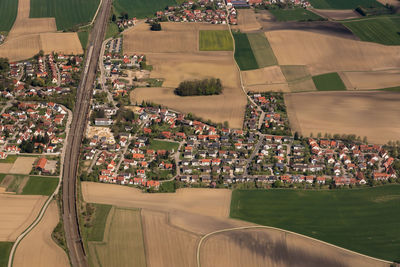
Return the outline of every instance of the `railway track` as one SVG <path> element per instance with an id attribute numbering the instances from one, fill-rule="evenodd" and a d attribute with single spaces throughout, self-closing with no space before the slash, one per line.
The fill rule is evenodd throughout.
<path id="1" fill-rule="evenodd" d="M 78 87 L 77 95 L 73 117 L 66 147 L 66 150 L 63 173 L 63 195 L 62 204 L 64 227 L 67 245 L 72 266 L 77 267 L 87 267 L 88 263 L 79 228 L 79 223 L 77 205 L 76 185 L 77 181 L 77 171 L 80 148 L 87 122 L 91 98 L 93 90 L 102 42 L 104 38 L 111 7 L 112 0 L 103 0 L 92 30 L 89 46 L 86 57 L 86 63 L 82 78 Z"/>

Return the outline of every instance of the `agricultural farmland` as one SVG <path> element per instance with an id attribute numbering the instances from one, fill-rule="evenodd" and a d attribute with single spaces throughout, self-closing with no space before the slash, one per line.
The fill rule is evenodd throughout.
<path id="1" fill-rule="evenodd" d="M 338 74 L 339 73 L 327 73 L 329 74 L 324 74 L 312 77 L 314 83 L 318 91 L 337 91 L 346 90 L 346 86 L 345 85 Z"/>
<path id="2" fill-rule="evenodd" d="M 375 6 L 383 6 L 375 0 L 310 0 L 311 5 L 315 8 L 322 9 L 354 9 L 358 7 L 359 6 L 368 7 Z"/>
<path id="3" fill-rule="evenodd" d="M 217 30 L 200 30 L 199 33 L 199 50 L 202 51 L 232 51 L 233 49 L 233 41 L 229 31 L 225 30 L 215 31 Z"/>
<path id="4" fill-rule="evenodd" d="M 277 227 L 300 233 L 368 255 L 392 261 L 400 259 L 400 230 L 398 226 L 400 202 L 400 186 L 393 185 L 381 187 L 355 190 L 312 191 L 280 190 L 257 191 L 253 190 L 237 190 L 233 192 L 231 211 L 232 217 L 254 222 L 259 224 Z M 380 224 L 385 221 L 385 228 Z M 338 216 L 342 219 L 337 220 Z"/>
<path id="5" fill-rule="evenodd" d="M 83 1 L 77 0 L 31 0 L 29 18 L 43 18 L 54 17 L 56 20 L 57 30 L 68 30 L 72 29 L 75 25 L 83 25 L 91 22 L 101 0 L 87 0 Z"/>
<path id="6" fill-rule="evenodd" d="M 58 178 L 56 177 L 47 177 L 35 176 L 31 176 L 23 189 L 22 194 L 25 195 L 42 195 L 47 196 L 51 195 L 54 191 L 58 184 Z"/>
<path id="7" fill-rule="evenodd" d="M 342 78 L 345 83 L 348 90 L 365 90 L 380 89 L 394 87 L 400 85 L 400 70 L 389 70 L 385 71 L 361 72 L 345 72 L 341 74 Z"/>
<path id="8" fill-rule="evenodd" d="M 239 32 L 233 32 L 233 34 L 235 41 L 235 59 L 241 70 L 248 70 L 255 69 L 259 68 L 257 61 L 255 57 L 248 38 L 247 34 Z"/>
<path id="9" fill-rule="evenodd" d="M 277 21 L 285 21 L 283 22 L 290 21 L 308 21 L 323 20 L 323 18 L 314 13 L 303 8 L 296 8 L 284 9 L 278 8 L 276 9 L 272 9 L 268 10 L 273 14 Z"/>
<path id="10" fill-rule="evenodd" d="M 257 20 L 254 11 L 251 9 L 239 9 L 237 10 L 238 14 L 238 25 L 232 25 L 232 29 L 238 29 L 242 32 L 249 32 L 259 30 L 261 27 L 260 23 Z"/>
<path id="11" fill-rule="evenodd" d="M 372 42 L 378 43 L 386 45 L 400 45 L 400 16 L 381 16 L 379 17 L 342 22 L 344 26 L 348 28 L 357 36 L 363 41 Z"/>
<path id="12" fill-rule="evenodd" d="M 257 62 L 258 67 L 261 68 L 270 66 L 277 65 L 277 60 L 269 43 L 264 34 L 260 33 L 248 33 L 247 36 L 252 50 Z"/>
<path id="13" fill-rule="evenodd" d="M 305 135 L 321 133 L 342 134 L 354 134 L 362 137 L 367 136 L 369 142 L 383 144 L 391 140 L 397 140 L 400 135 L 400 107 L 398 104 L 400 100 L 400 94 L 393 92 L 387 92 L 381 91 L 377 92 L 369 91 L 358 92 L 352 91 L 334 91 L 330 92 L 317 92 L 290 94 L 285 96 L 289 119 L 293 130 Z M 311 105 L 304 105 L 304 103 L 314 103 Z"/>
<path id="14" fill-rule="evenodd" d="M 120 14 L 124 12 L 128 13 L 130 18 L 136 17 L 137 18 L 144 18 L 153 16 L 156 11 L 163 10 L 166 6 L 176 5 L 176 2 L 173 0 L 148 0 L 144 1 L 140 0 L 116 0 L 113 4 L 116 14 Z"/>
<path id="15" fill-rule="evenodd" d="M 15 20 L 17 15 L 18 5 L 18 1 L 14 0 L 2 0 L 0 3 L 0 32 L 5 31 L 9 31 L 14 23 Z"/>
<path id="16" fill-rule="evenodd" d="M 13 243 L 11 242 L 0 242 L 0 267 L 6 267 L 8 262 L 8 257 L 11 251 L 11 250 Z"/>

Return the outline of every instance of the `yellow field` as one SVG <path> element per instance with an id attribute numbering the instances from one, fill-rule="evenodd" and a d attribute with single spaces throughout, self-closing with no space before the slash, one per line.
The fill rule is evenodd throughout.
<path id="1" fill-rule="evenodd" d="M 43 196 L 33 196 L 21 195 L 9 194 L 5 193 L 2 187 L 0 194 L 0 241 L 14 241 L 34 220 L 38 214 L 47 197 Z"/>
<path id="2" fill-rule="evenodd" d="M 42 50 L 46 53 L 56 52 L 68 54 L 83 54 L 83 50 L 80 43 L 77 33 L 56 33 L 57 30 L 55 20 L 54 18 L 29 18 L 30 4 L 30 0 L 18 0 L 18 14 L 15 22 L 5 42 L 0 47 L 0 57 L 7 57 L 12 61 L 16 61 L 31 58 L 41 50 Z"/>
<path id="3" fill-rule="evenodd" d="M 13 266 L 18 267 L 30 267 L 53 266 L 65 267 L 70 266 L 68 258 L 64 250 L 57 245 L 53 240 L 51 236 L 53 230 L 59 221 L 59 211 L 56 202 L 53 201 L 49 206 L 43 218 L 40 222 L 21 242 L 18 246 L 14 257 Z"/>
<path id="4" fill-rule="evenodd" d="M 303 31 L 287 30 L 282 31 L 275 31 L 267 32 L 266 35 L 271 45 L 280 65 L 307 65 L 312 75 L 341 71 L 361 71 L 382 70 L 394 68 L 400 68 L 400 47 L 394 46 L 386 46 L 378 44 L 351 40 L 332 36 Z"/>
<path id="5" fill-rule="evenodd" d="M 290 94 L 285 96 L 285 101 L 287 106 L 288 114 L 293 131 L 297 131 L 305 135 L 321 133 L 342 134 L 355 134 L 362 137 L 367 136 L 369 142 L 383 144 L 391 140 L 398 140 L 400 135 L 400 105 L 398 104 L 400 100 L 400 94 L 393 92 L 374 92 L 370 91 L 356 92 L 323 92 Z"/>
<path id="6" fill-rule="evenodd" d="M 115 267 L 124 266 L 146 266 L 146 264 L 141 218 L 139 210 L 120 208 L 112 208 L 107 219 L 107 223 L 103 242 L 89 242 L 90 250 L 92 254 L 93 266 L 117 266 Z"/>

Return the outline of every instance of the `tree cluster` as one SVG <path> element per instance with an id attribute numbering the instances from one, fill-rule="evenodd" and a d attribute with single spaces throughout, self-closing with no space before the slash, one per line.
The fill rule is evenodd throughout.
<path id="1" fill-rule="evenodd" d="M 199 80 L 187 81 L 181 82 L 179 86 L 175 90 L 175 94 L 182 96 L 186 96 L 207 95 L 217 95 L 221 93 L 223 88 L 220 79 L 212 78 L 210 79 Z"/>

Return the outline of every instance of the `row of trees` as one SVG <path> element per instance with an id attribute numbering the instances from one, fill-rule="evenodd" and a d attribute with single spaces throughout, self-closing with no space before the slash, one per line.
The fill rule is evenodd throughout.
<path id="1" fill-rule="evenodd" d="M 207 95 L 217 95 L 221 93 L 223 88 L 220 79 L 212 78 L 210 79 L 199 80 L 187 81 L 181 82 L 179 86 L 175 90 L 175 94 L 182 96 L 186 96 Z"/>

